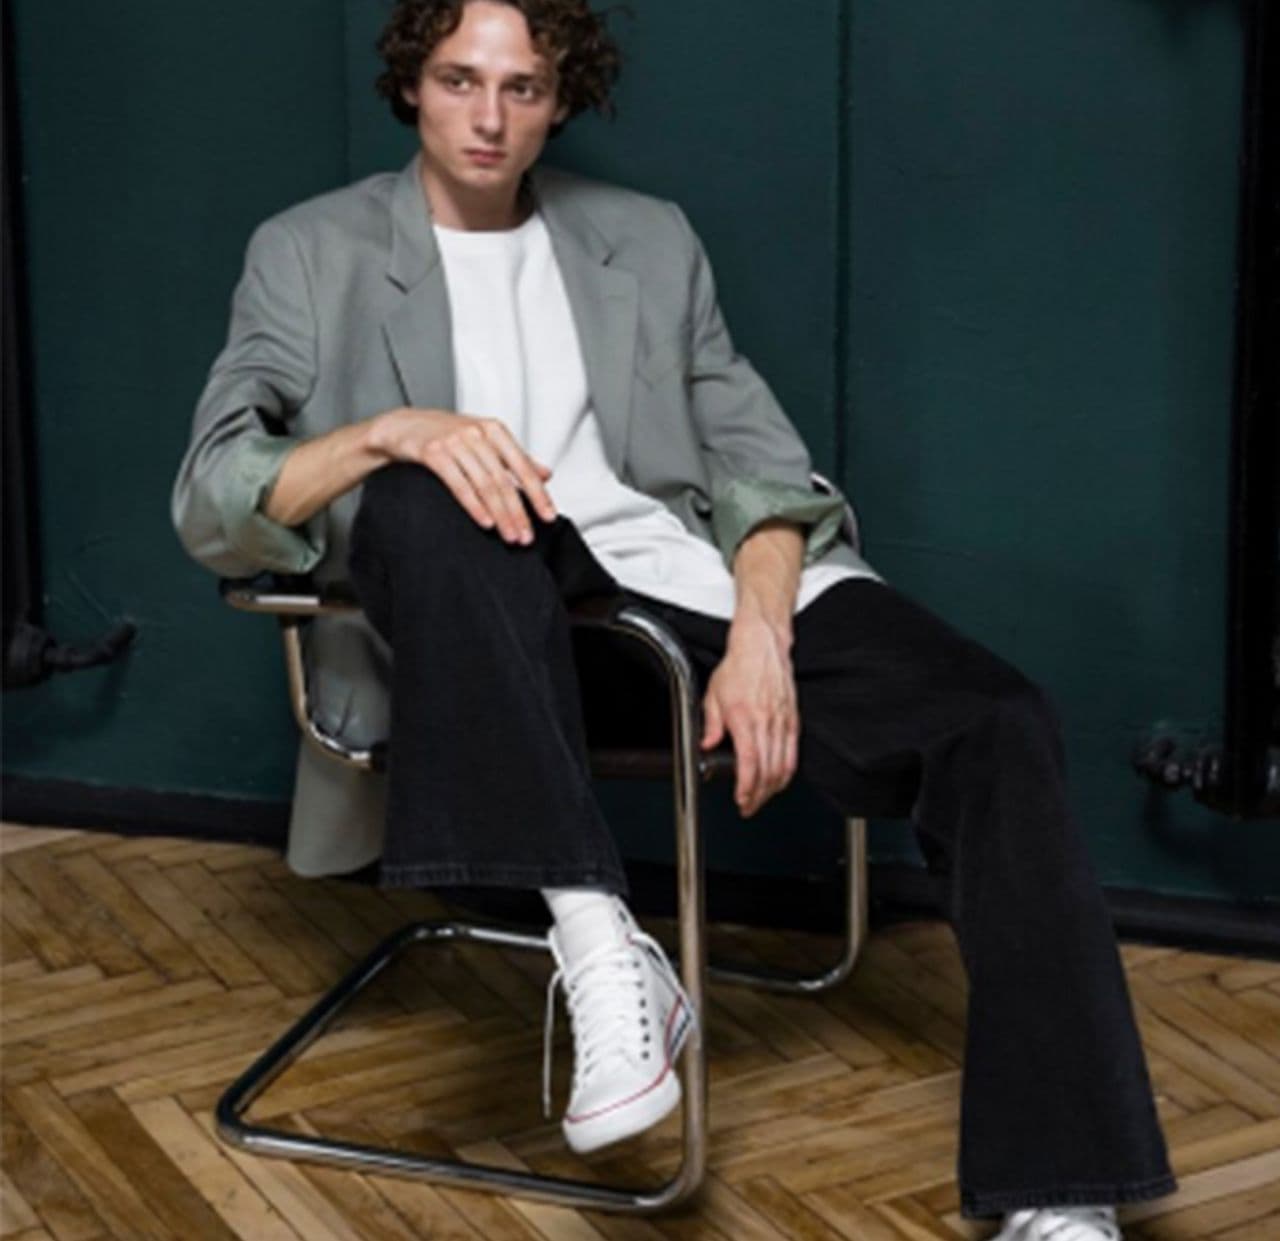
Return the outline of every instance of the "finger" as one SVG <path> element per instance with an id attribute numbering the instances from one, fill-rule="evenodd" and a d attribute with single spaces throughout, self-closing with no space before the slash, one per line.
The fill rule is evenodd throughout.
<path id="1" fill-rule="evenodd" d="M 741 813 L 746 814 L 751 790 L 754 786 L 757 773 L 757 757 L 749 728 L 743 726 L 740 717 L 729 716 L 727 722 L 732 738 L 736 762 L 735 800 Z"/>
<path id="2" fill-rule="evenodd" d="M 773 715 L 771 722 L 772 761 L 769 787 L 764 800 L 769 799 L 786 787 L 790 777 L 787 765 L 788 747 L 789 711 L 784 707 Z"/>
<path id="3" fill-rule="evenodd" d="M 718 702 L 713 695 L 709 694 L 704 698 L 703 706 L 704 718 L 704 725 L 701 743 L 702 748 L 709 749 L 719 744 L 723 737 L 723 721 Z"/>
<path id="4" fill-rule="evenodd" d="M 759 758 L 757 779 L 752 798 L 752 813 L 758 810 L 770 796 L 775 778 L 776 768 L 772 722 L 768 716 L 759 716 L 755 725 Z"/>
<path id="5" fill-rule="evenodd" d="M 492 480 L 495 495 L 499 498 L 508 515 L 515 524 L 525 542 L 532 542 L 532 525 L 520 492 L 518 481 L 507 467 L 501 455 L 481 432 L 466 445 L 488 472 Z"/>
<path id="6" fill-rule="evenodd" d="M 785 787 L 789 779 L 788 760 L 789 713 L 784 710 L 773 718 L 773 764 L 770 797 Z"/>
<path id="7" fill-rule="evenodd" d="M 496 474 L 502 478 L 504 485 L 504 496 L 510 496 L 509 502 L 519 513 L 522 526 L 528 526 L 531 540 L 532 528 L 529 524 L 530 516 L 521 497 L 527 497 L 529 504 L 543 520 L 554 520 L 555 510 L 550 498 L 530 461 L 520 455 L 518 451 L 508 454 L 486 441 L 484 446 L 486 451 L 486 461 L 491 460 Z"/>
<path id="8" fill-rule="evenodd" d="M 544 480 L 550 477 L 552 472 L 549 468 L 534 462 L 530 459 L 526 459 L 523 473 L 516 474 L 522 490 L 529 499 L 539 516 L 546 521 L 554 521 L 558 514 L 555 503 L 549 492 L 543 484 Z"/>
<path id="9" fill-rule="evenodd" d="M 473 440 L 470 444 L 459 440 L 451 444 L 453 454 L 495 519 L 501 536 L 507 541 L 526 544 L 532 541 L 532 532 L 528 517 L 519 501 L 518 494 L 497 456 L 487 444 Z"/>
<path id="10" fill-rule="evenodd" d="M 495 523 L 487 507 L 464 473 L 451 456 L 442 452 L 426 454 L 422 463 L 442 480 L 456 499 L 477 524 L 486 529 L 492 529 Z"/>
<path id="11" fill-rule="evenodd" d="M 554 520 L 556 513 L 555 505 L 543 484 L 545 478 L 549 478 L 552 472 L 547 466 L 535 461 L 527 454 L 504 424 L 497 422 L 486 423 L 486 431 L 489 443 L 529 497 L 538 513 L 547 521 Z"/>
<path id="12" fill-rule="evenodd" d="M 761 773 L 756 795 L 756 808 L 763 806 L 777 790 L 780 770 L 780 749 L 778 741 L 778 721 L 771 715 L 761 721 L 760 727 L 762 751 L 765 756 L 761 764 Z"/>
<path id="13" fill-rule="evenodd" d="M 789 784 L 794 777 L 798 768 L 798 744 L 800 725 L 798 714 L 793 711 L 789 717 L 785 740 L 785 781 L 784 785 Z"/>
<path id="14" fill-rule="evenodd" d="M 753 815 L 762 803 L 768 774 L 769 754 L 767 732 L 762 718 L 748 718 L 744 726 L 750 732 L 752 753 L 754 758 L 752 779 L 748 787 L 743 811 L 748 816 Z"/>
<path id="15" fill-rule="evenodd" d="M 730 716 L 730 727 L 734 737 L 735 750 L 740 746 L 741 752 L 749 758 L 738 767 L 739 778 L 736 796 L 740 813 L 745 817 L 751 814 L 763 756 L 760 752 L 755 728 L 744 711 L 736 720 Z"/>
<path id="16" fill-rule="evenodd" d="M 550 478 L 553 472 L 550 467 L 531 458 L 516 446 L 513 458 L 504 457 L 525 493 L 534 505 L 540 516 L 549 521 L 554 520 L 557 515 L 557 509 L 554 501 L 544 484 L 545 480 Z"/>

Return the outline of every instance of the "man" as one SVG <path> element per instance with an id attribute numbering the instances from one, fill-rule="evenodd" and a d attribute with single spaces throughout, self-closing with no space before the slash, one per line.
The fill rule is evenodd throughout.
<path id="1" fill-rule="evenodd" d="M 1079 833 L 1065 816 L 1058 730 L 1043 696 L 1024 677 L 886 586 L 837 536 L 840 502 L 811 492 L 808 454 L 763 382 L 731 346 L 701 246 L 674 205 L 534 166 L 548 136 L 579 110 L 607 106 L 617 52 L 584 0 L 400 0 L 379 45 L 388 66 L 378 87 L 419 138 L 420 154 L 400 175 L 380 175 L 288 210 L 252 238 L 226 347 L 213 366 L 175 489 L 174 520 L 188 551 L 217 573 L 312 572 L 322 581 L 350 578 L 372 625 L 317 626 L 309 655 L 316 686 L 345 735 L 383 726 L 377 694 L 389 685 L 391 751 L 385 822 L 356 824 L 354 846 L 307 855 L 298 806 L 325 777 L 300 768 L 289 860 L 305 874 L 350 868 L 377 854 L 384 884 L 494 884 L 541 889 L 554 919 L 550 938 L 574 1027 L 575 1079 L 562 1128 L 575 1149 L 590 1150 L 655 1124 L 680 1098 L 672 1064 L 690 1024 L 688 1005 L 665 957 L 631 920 L 617 852 L 590 789 L 564 601 L 617 589 L 642 600 L 679 632 L 706 681 L 704 747 L 730 739 L 737 759 L 736 804 L 749 817 L 799 770 L 838 806 L 856 778 L 915 779 L 917 831 L 950 860 L 952 917 L 971 981 L 960 1159 L 964 1213 L 1004 1216 L 1006 1240 L 1118 1238 L 1112 1204 L 1163 1195 L 1174 1188 L 1105 906 Z"/>

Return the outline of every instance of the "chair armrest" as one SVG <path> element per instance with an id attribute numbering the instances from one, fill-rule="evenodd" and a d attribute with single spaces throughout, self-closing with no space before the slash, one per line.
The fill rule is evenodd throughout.
<path id="1" fill-rule="evenodd" d="M 347 614 L 361 611 L 361 606 L 350 585 L 344 583 L 319 586 L 308 576 L 291 576 L 263 573 L 250 578 L 219 580 L 219 591 L 223 601 L 240 611 L 282 617 L 309 617 L 326 614 Z M 572 625 L 585 628 L 618 629 L 619 615 L 629 606 L 625 597 L 619 594 L 591 596 L 576 601 L 568 611 Z"/>
<path id="2" fill-rule="evenodd" d="M 279 622 L 283 641 L 291 709 L 304 740 L 325 756 L 353 768 L 366 771 L 385 771 L 387 746 L 383 741 L 366 748 L 354 748 L 324 731 L 313 719 L 301 643 L 301 621 L 323 614 L 357 614 L 361 607 L 348 586 L 321 587 L 308 577 L 262 573 L 251 578 L 219 580 L 219 592 L 225 602 L 240 611 L 275 616 Z"/>
<path id="3" fill-rule="evenodd" d="M 251 578 L 219 580 L 219 589 L 222 599 L 236 609 L 252 613 L 299 617 L 356 612 L 360 606 L 349 586 L 342 584 L 318 585 L 309 577 L 262 573 Z"/>

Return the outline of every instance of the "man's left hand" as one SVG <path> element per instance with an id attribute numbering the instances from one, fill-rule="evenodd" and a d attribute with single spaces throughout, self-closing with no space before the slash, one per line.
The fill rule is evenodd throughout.
<path id="1" fill-rule="evenodd" d="M 711 676 L 703 704 L 704 714 L 703 749 L 710 749 L 719 744 L 728 730 L 737 760 L 735 799 L 741 816 L 751 817 L 766 801 L 790 782 L 797 766 L 799 715 L 789 640 L 762 619 L 736 621 L 731 628 L 725 656 Z"/>

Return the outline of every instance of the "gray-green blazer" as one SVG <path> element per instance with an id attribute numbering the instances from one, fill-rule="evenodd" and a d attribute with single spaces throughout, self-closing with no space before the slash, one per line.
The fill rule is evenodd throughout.
<path id="1" fill-rule="evenodd" d="M 294 443 L 397 406 L 455 408 L 447 288 L 415 159 L 399 173 L 380 174 L 291 208 L 261 225 L 249 242 L 244 273 L 234 294 L 228 340 L 213 366 L 195 413 L 191 439 L 173 488 L 172 515 L 180 540 L 195 559 L 221 576 L 310 572 L 321 584 L 345 579 L 349 530 L 360 500 L 360 487 L 340 497 L 303 527 L 288 529 L 268 519 L 259 508 Z M 827 559 L 874 576 L 852 547 L 839 540 L 841 501 L 810 490 L 808 452 L 766 385 L 734 348 L 718 308 L 708 260 L 684 216 L 674 204 L 540 167 L 530 177 L 568 293 L 608 460 L 626 483 L 662 500 L 692 532 L 718 546 L 727 563 L 751 527 L 773 516 L 797 521 L 808 529 L 808 560 Z M 301 745 L 299 753 L 287 858 L 294 871 L 311 876 L 353 870 L 380 856 L 383 825 L 384 778 L 345 769 Z M 357 746 L 386 738 L 390 652 L 363 619 L 321 618 L 310 626 L 305 654 L 318 725 Z"/>

